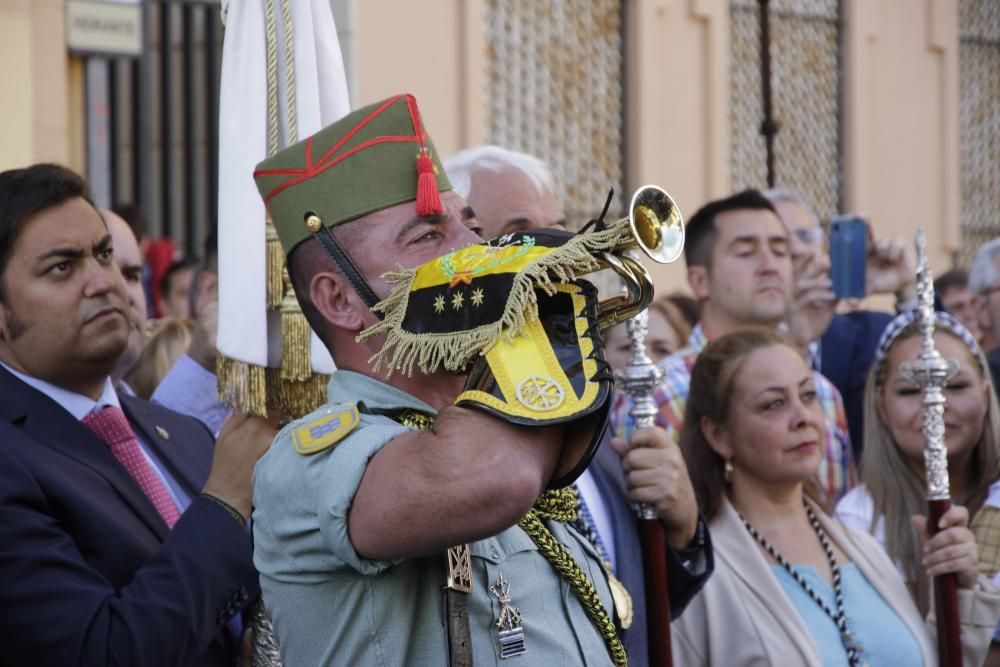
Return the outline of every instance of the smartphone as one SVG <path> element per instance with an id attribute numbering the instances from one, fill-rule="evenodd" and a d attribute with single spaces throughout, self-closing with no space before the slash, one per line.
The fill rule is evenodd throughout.
<path id="1" fill-rule="evenodd" d="M 829 240 L 831 273 L 834 294 L 839 298 L 859 299 L 866 297 L 866 274 L 868 231 L 867 224 L 863 218 L 855 215 L 833 217 L 830 224 Z"/>

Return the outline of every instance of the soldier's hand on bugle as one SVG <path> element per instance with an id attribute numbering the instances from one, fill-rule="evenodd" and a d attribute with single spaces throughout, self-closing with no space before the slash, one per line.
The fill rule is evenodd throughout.
<path id="1" fill-rule="evenodd" d="M 621 438 L 612 438 L 611 445 L 621 458 L 628 486 L 630 501 L 652 504 L 665 525 L 667 540 L 674 549 L 685 549 L 694 537 L 698 519 L 697 504 L 681 451 L 661 427 L 653 427 L 637 429 L 628 441 Z"/>

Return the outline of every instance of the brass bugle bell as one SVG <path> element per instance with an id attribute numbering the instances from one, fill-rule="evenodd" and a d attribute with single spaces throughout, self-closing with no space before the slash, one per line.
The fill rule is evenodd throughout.
<path id="1" fill-rule="evenodd" d="M 653 284 L 647 269 L 630 252 L 638 249 L 655 262 L 664 264 L 676 261 L 683 251 L 685 234 L 683 220 L 678 206 L 667 192 L 655 185 L 646 185 L 636 190 L 630 202 L 628 220 L 632 235 L 630 240 L 597 257 L 602 267 L 614 270 L 625 283 L 626 293 L 603 300 L 599 303 L 598 314 L 599 327 L 604 330 L 629 319 L 648 307 L 653 298 Z"/>

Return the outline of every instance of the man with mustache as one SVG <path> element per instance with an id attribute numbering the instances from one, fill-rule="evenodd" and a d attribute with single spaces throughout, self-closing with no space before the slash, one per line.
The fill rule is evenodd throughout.
<path id="1" fill-rule="evenodd" d="M 726 198 L 707 203 L 688 220 L 686 231 L 685 260 L 687 264 L 689 286 L 700 305 L 700 322 L 692 332 L 686 347 L 662 361 L 663 381 L 654 396 L 660 411 L 656 420 L 675 440 L 680 432 L 690 381 L 690 372 L 699 353 L 711 340 L 746 327 L 779 328 L 787 317 L 792 297 L 792 264 L 788 233 L 769 200 L 756 190 L 747 190 Z M 826 439 L 824 460 L 818 472 L 817 487 L 824 504 L 830 507 L 856 483 L 856 473 L 842 400 L 835 386 L 816 372 L 816 392 L 826 414 Z M 617 401 L 612 413 L 612 425 L 620 435 L 631 429 L 630 400 L 623 396 Z"/>
<path id="2" fill-rule="evenodd" d="M 575 494 L 565 488 L 578 474 L 598 433 L 590 417 L 604 412 L 608 386 L 594 387 L 604 360 L 593 308 L 566 310 L 542 310 L 509 341 L 498 332 L 489 351 L 473 344 L 470 374 L 417 364 L 410 375 L 392 362 L 390 375 L 371 360 L 395 334 L 395 315 L 372 306 L 393 304 L 389 272 L 422 271 L 403 302 L 416 305 L 414 325 L 435 330 L 434 341 L 452 342 L 497 320 L 479 318 L 513 303 L 512 290 L 492 287 L 515 258 L 548 251 L 547 260 L 571 244 L 545 246 L 553 238 L 540 232 L 488 248 L 480 246 L 479 225 L 463 198 L 453 191 L 411 95 L 398 95 L 358 110 L 260 164 L 254 176 L 288 257 L 287 266 L 302 310 L 337 362 L 326 405 L 286 427 L 255 469 L 255 561 L 284 662 L 290 665 L 387 665 L 624 664 L 626 655 L 615 628 L 615 604 L 604 569 L 586 539 L 570 525 L 575 515 Z M 535 416 L 587 396 L 561 382 L 566 373 L 604 398 L 580 421 L 575 413 L 559 424 L 531 425 Z M 577 339 L 591 345 L 583 358 L 567 345 L 542 368 L 533 359 L 547 354 L 544 343 L 585 330 Z M 514 378 L 500 394 L 489 393 L 482 359 L 488 359 L 495 386 Z M 652 428 L 636 434 L 650 446 L 662 446 L 663 432 Z M 516 404 L 531 412 L 523 421 L 511 420 L 506 409 Z M 656 503 L 658 487 L 636 499 Z"/>
<path id="3" fill-rule="evenodd" d="M 4 636 L 4 662 L 13 665 L 233 665 L 240 622 L 232 620 L 258 590 L 246 522 L 252 502 L 250 476 L 254 462 L 268 448 L 274 429 L 263 419 L 236 417 L 227 425 L 213 451 L 212 437 L 198 421 L 115 391 L 110 378 L 128 344 L 131 327 L 129 300 L 108 227 L 90 200 L 85 182 L 72 171 L 55 165 L 42 164 L 0 173 L 0 636 Z"/>

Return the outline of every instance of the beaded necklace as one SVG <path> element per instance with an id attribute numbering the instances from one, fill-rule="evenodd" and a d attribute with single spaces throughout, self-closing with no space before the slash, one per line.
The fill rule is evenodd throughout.
<path id="1" fill-rule="evenodd" d="M 803 503 L 810 523 L 822 547 L 831 570 L 836 610 L 832 610 L 810 585 L 789 563 L 742 515 L 738 513 L 741 520 L 750 534 L 793 579 L 834 623 L 839 632 L 841 642 L 847 654 L 848 662 L 851 667 L 867 666 L 863 653 L 863 646 L 854 639 L 854 631 L 848 623 L 849 617 L 845 610 L 840 567 L 826 535 L 815 514 L 804 498 Z"/>

